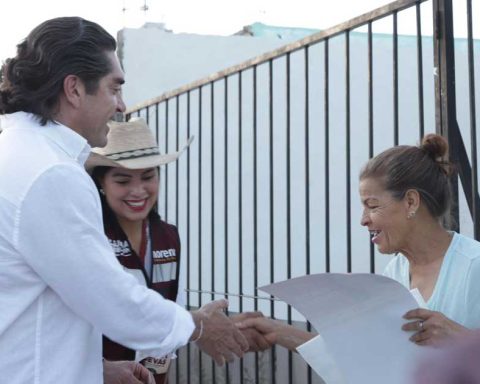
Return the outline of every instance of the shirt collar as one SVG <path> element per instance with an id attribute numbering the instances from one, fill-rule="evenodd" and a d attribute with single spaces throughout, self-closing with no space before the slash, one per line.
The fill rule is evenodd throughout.
<path id="1" fill-rule="evenodd" d="M 47 137 L 63 150 L 67 155 L 75 160 L 83 166 L 89 155 L 91 150 L 91 148 L 86 139 L 72 129 L 58 122 L 49 122 L 44 126 L 39 126 L 39 122 L 38 118 L 35 114 L 24 112 L 17 112 L 1 116 L 0 125 L 0 131 L 3 129 L 31 128 L 35 129 L 43 135 Z"/>

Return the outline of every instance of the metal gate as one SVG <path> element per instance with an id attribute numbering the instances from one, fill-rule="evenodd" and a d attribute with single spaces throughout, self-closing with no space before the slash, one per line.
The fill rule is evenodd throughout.
<path id="1" fill-rule="evenodd" d="M 161 175 L 160 213 L 164 219 L 179 226 L 186 279 L 188 306 L 193 308 L 218 297 L 228 297 L 232 313 L 259 309 L 267 315 L 310 329 L 300 314 L 257 290 L 262 285 L 305 274 L 321 272 L 381 272 L 389 258 L 374 251 L 366 230 L 359 226 L 361 210 L 357 194 L 359 169 L 370 157 L 392 145 L 417 143 L 425 133 L 437 131 L 449 138 L 451 159 L 458 165 L 458 176 L 454 180 L 456 201 L 451 227 L 479 239 L 479 208 L 477 166 L 476 107 L 476 88 L 478 48 L 473 38 L 472 0 L 456 0 L 454 10 L 451 0 L 399 0 L 341 24 L 168 93 L 128 111 L 127 116 L 143 116 L 155 131 L 164 152 L 177 149 L 193 134 L 196 138 L 186 156 L 164 168 Z M 211 359 L 189 346 L 181 350 L 171 377 L 171 383 L 321 383 L 299 357 L 280 348 L 248 356 L 223 368 L 215 367 Z M 454 12 L 465 14 L 466 38 L 454 39 Z M 399 32 L 404 22 L 413 23 L 415 32 L 407 36 Z M 391 33 L 375 33 L 379 23 L 390 25 Z"/>

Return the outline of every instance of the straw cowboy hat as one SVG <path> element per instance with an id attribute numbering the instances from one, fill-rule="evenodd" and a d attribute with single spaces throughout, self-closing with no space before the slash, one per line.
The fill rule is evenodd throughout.
<path id="1" fill-rule="evenodd" d="M 110 129 L 107 138 L 107 145 L 103 148 L 93 148 L 90 155 L 85 164 L 86 169 L 90 172 L 97 166 L 120 167 L 131 169 L 139 169 L 155 167 L 175 161 L 192 142 L 193 136 L 188 140 L 186 144 L 180 151 L 168 154 L 160 154 L 158 145 L 151 131 L 143 118 L 133 118 L 127 122 L 109 122 L 108 125 Z"/>

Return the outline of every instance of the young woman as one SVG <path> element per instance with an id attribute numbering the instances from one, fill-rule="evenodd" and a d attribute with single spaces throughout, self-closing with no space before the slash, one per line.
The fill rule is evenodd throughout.
<path id="1" fill-rule="evenodd" d="M 173 154 L 161 155 L 156 141 L 147 125 L 143 119 L 134 119 L 125 123 L 109 123 L 110 128 L 107 147 L 101 148 L 94 148 L 86 166 L 99 190 L 102 206 L 105 232 L 118 259 L 125 269 L 141 282 L 166 298 L 183 304 L 181 282 L 179 277 L 180 265 L 180 240 L 176 227 L 163 221 L 159 216 L 156 208 L 159 190 L 159 166 L 175 161 L 184 150 Z M 154 373 L 157 384 L 166 382 L 166 376 L 172 355 L 168 355 L 161 359 L 154 359 L 118 344 L 104 336 L 103 355 L 106 360 L 137 360 Z"/>

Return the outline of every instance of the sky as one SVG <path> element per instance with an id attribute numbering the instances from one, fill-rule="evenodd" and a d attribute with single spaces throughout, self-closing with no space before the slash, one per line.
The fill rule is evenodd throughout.
<path id="1" fill-rule="evenodd" d="M 60 16 L 79 16 L 97 22 L 115 36 L 118 30 L 124 27 L 139 27 L 146 22 L 164 22 L 167 28 L 177 33 L 185 32 L 190 33 L 222 35 L 230 35 L 240 30 L 246 25 L 257 22 L 280 26 L 315 28 L 324 29 L 388 3 L 388 0 L 243 0 L 146 0 L 149 9 L 146 13 L 141 9 L 144 5 L 144 0 L 0 0 L 2 17 L 0 21 L 0 62 L 15 54 L 15 46 L 37 25 L 47 19 Z"/>
<path id="2" fill-rule="evenodd" d="M 97 22 L 115 37 L 119 30 L 125 27 L 137 28 L 148 22 L 164 22 L 167 28 L 176 33 L 189 33 L 223 35 L 230 35 L 255 22 L 278 26 L 325 29 L 389 3 L 389 0 L 217 0 L 0 0 L 2 17 L 0 21 L 0 62 L 15 54 L 15 46 L 37 25 L 47 19 L 60 16 L 79 16 Z M 414 13 L 411 12 L 403 23 L 399 17 L 399 33 L 414 33 Z M 391 22 L 387 23 L 375 27 L 381 31 L 391 31 Z M 473 0 L 474 14 L 480 11 L 480 0 Z M 461 30 L 465 25 L 465 21 L 461 18 L 456 24 Z M 421 6 L 431 13 L 431 4 L 428 2 Z M 467 0 L 455 0 L 461 7 Z M 148 12 L 142 10 L 146 1 Z M 458 15 L 464 15 L 462 10 Z"/>

